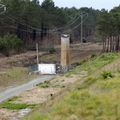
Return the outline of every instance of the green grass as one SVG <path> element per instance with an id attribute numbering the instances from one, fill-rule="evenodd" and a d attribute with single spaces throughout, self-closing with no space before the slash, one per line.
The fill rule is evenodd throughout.
<path id="1" fill-rule="evenodd" d="M 120 57 L 120 54 L 118 53 L 106 53 L 102 54 L 99 56 L 92 57 L 86 61 L 81 62 L 80 65 L 79 65 L 74 69 L 65 74 L 66 77 L 68 77 L 73 74 L 80 74 L 80 71 L 88 71 L 86 72 L 91 73 L 96 71 L 96 69 L 98 69 L 110 63 L 114 60 Z"/>
<path id="2" fill-rule="evenodd" d="M 17 110 L 29 108 L 33 108 L 37 105 L 33 104 L 29 104 L 19 103 L 14 103 L 14 101 L 18 99 L 18 97 L 14 97 L 4 102 L 0 103 L 0 108 L 4 108 L 12 110 Z"/>
<path id="3" fill-rule="evenodd" d="M 34 105 L 22 104 L 23 103 L 19 104 L 15 103 L 3 102 L 5 103 L 0 104 L 0 108 L 4 108 L 13 110 L 17 110 L 21 109 L 32 108 L 36 106 Z"/>
<path id="4" fill-rule="evenodd" d="M 47 88 L 51 86 L 51 85 L 50 81 L 46 81 L 37 85 L 38 86 L 41 88 Z"/>
<path id="5" fill-rule="evenodd" d="M 102 75 L 103 79 L 113 78 L 114 76 L 111 71 L 106 70 L 108 71 L 103 71 L 101 75 Z"/>
<path id="6" fill-rule="evenodd" d="M 84 62 L 79 66 L 72 70 L 67 74 L 66 75 L 76 74 L 80 74 L 80 72 L 84 70 L 88 72 L 88 76 L 82 80 L 84 81 L 82 82 L 77 82 L 74 90 L 70 92 L 65 96 L 60 99 L 51 106 L 53 107 L 46 107 L 48 108 L 43 110 L 37 109 L 33 112 L 24 118 L 23 120 L 120 120 L 120 76 L 118 71 L 118 73 L 114 73 L 115 74 L 114 77 L 110 77 L 112 73 L 105 72 L 106 77 L 107 76 L 105 80 L 103 76 L 101 73 L 101 71 L 97 73 L 97 77 L 95 74 L 97 70 L 110 63 L 114 60 L 120 57 L 120 55 L 116 53 L 107 53 L 109 54 L 104 54 L 97 57 L 96 56 L 89 59 L 88 61 Z"/>

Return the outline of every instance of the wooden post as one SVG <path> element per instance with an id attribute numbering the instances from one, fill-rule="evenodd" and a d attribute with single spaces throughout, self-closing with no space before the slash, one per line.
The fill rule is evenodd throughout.
<path id="1" fill-rule="evenodd" d="M 68 35 L 63 34 L 61 37 L 61 64 L 64 72 L 68 71 L 69 70 L 70 62 L 70 36 Z"/>

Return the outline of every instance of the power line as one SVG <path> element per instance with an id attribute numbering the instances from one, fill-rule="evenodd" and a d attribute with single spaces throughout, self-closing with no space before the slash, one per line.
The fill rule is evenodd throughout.
<path id="1" fill-rule="evenodd" d="M 76 16 L 75 14 L 75 17 L 67 23 L 70 23 L 66 25 L 67 26 L 56 28 L 58 29 L 49 29 L 49 33 L 56 33 L 60 31 L 60 30 L 67 29 L 70 27 L 72 26 L 70 25 L 74 25 L 81 17 L 81 23 L 76 26 L 72 28 L 72 31 L 78 27 L 79 27 L 80 24 L 81 26 L 81 42 L 82 40 L 82 25 L 84 21 L 83 20 L 84 14 L 86 13 L 81 13 L 80 15 L 78 12 Z M 26 24 L 22 22 L 18 22 L 18 24 L 20 24 L 28 27 L 28 29 L 33 29 L 37 31 L 39 33 L 42 31 L 43 32 L 40 28 L 34 27 L 30 25 Z M 7 15 L 6 17 L 12 20 L 17 23 L 17 20 L 17 19 L 10 17 Z M 1 4 L 0 3 L 0 8 L 4 8 L 4 11 L 5 13 L 6 9 L 5 5 Z M 32 33 L 32 31 L 30 31 L 20 28 L 21 31 L 24 31 Z M 15 26 L 11 26 L 12 28 L 17 29 Z"/>
<path id="2" fill-rule="evenodd" d="M 71 25 L 75 24 L 80 19 L 80 16 L 78 16 L 79 14 L 77 14 L 74 19 L 74 20 L 70 20 L 71 21 L 71 23 L 69 22 L 70 23 L 65 26 L 65 27 L 60 27 L 56 29 L 51 29 L 49 30 L 49 33 L 54 33 L 57 32 L 63 29 L 66 29 L 69 28 Z M 18 24 L 21 24 L 21 25 L 27 26 L 28 28 L 30 28 L 30 29 L 35 29 L 37 31 L 41 32 L 42 30 L 36 27 L 32 27 L 31 25 L 26 24 L 22 22 L 18 22 Z M 17 22 L 17 19 L 13 18 L 11 16 L 8 16 L 8 15 L 6 16 L 8 19 L 11 19 L 12 21 Z M 78 16 L 78 17 L 77 16 Z M 77 17 L 77 18 L 76 17 Z"/>
<path id="3" fill-rule="evenodd" d="M 70 32 L 71 32 L 77 28 L 81 25 L 81 22 L 75 26 L 72 28 L 71 28 Z M 83 24 L 86 19 L 87 19 L 88 15 L 86 12 L 86 16 L 83 20 L 82 22 Z"/>

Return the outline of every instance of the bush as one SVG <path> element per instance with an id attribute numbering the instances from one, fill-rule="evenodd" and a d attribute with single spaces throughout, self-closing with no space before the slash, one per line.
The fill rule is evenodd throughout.
<path id="1" fill-rule="evenodd" d="M 55 48 L 52 47 L 48 49 L 48 51 L 51 55 L 52 54 L 56 52 Z"/>
<path id="2" fill-rule="evenodd" d="M 113 75 L 111 71 L 103 71 L 102 76 L 104 79 L 111 78 L 113 78 Z"/>
<path id="3" fill-rule="evenodd" d="M 8 35 L 10 34 L 6 35 L 2 37 L 0 37 L 0 51 L 4 54 L 8 56 L 9 56 L 10 52 L 12 51 L 16 51 L 16 52 L 20 51 L 23 44 L 21 40 L 16 36 L 14 35 Z"/>
<path id="4" fill-rule="evenodd" d="M 56 52 L 56 51 L 53 45 L 49 45 L 47 50 L 48 50 L 49 53 L 52 54 Z"/>

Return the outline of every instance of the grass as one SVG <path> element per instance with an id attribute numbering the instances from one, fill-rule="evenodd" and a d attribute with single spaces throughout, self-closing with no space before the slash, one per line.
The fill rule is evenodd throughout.
<path id="1" fill-rule="evenodd" d="M 12 83 L 12 79 L 14 82 L 14 80 L 19 79 L 25 77 L 29 76 L 28 75 L 28 70 L 26 68 L 22 67 L 13 67 L 15 68 L 7 69 L 4 71 L 3 70 L 4 74 L 0 74 L 0 80 L 2 80 L 7 81 L 8 79 L 11 80 Z M 24 77 L 21 77 L 22 76 Z"/>
<path id="2" fill-rule="evenodd" d="M 66 77 L 68 77 L 73 74 L 79 74 L 81 70 L 82 71 L 87 71 L 89 74 L 96 71 L 96 69 L 98 69 L 110 63 L 116 59 L 120 57 L 120 54 L 118 53 L 105 53 L 103 54 L 99 55 L 101 56 L 93 56 L 95 57 L 91 56 L 91 58 L 86 61 L 81 62 L 80 65 L 79 64 L 76 68 L 65 74 Z"/>
<path id="3" fill-rule="evenodd" d="M 18 103 L 14 103 L 15 100 L 19 98 L 17 97 L 13 97 L 13 98 L 1 103 L 0 104 L 0 108 L 4 108 L 12 110 L 17 110 L 29 108 L 33 108 L 37 105 L 31 104 Z"/>
<path id="4" fill-rule="evenodd" d="M 41 88 L 46 88 L 50 87 L 51 84 L 50 81 L 46 81 L 37 85 L 38 86 Z"/>
<path id="5" fill-rule="evenodd" d="M 54 80 L 50 81 L 45 81 L 36 85 L 41 88 L 51 88 L 49 87 L 54 88 L 65 88 L 65 85 L 61 84 L 61 82 L 57 81 L 52 81 Z"/>
<path id="6" fill-rule="evenodd" d="M 111 71 L 103 71 L 101 75 L 102 75 L 103 79 L 113 78 L 114 76 Z"/>
<path id="7" fill-rule="evenodd" d="M 34 74 L 30 75 L 27 73 L 29 73 L 27 68 L 23 67 L 15 67 L 11 68 L 12 69 L 8 68 L 4 69 L 1 73 L 0 71 L 0 91 L 1 89 L 1 88 L 5 88 L 9 86 L 13 86 L 20 85 L 27 82 L 28 81 L 33 79 L 37 77 L 37 75 L 32 75 Z"/>
<path id="8" fill-rule="evenodd" d="M 22 104 L 23 103 L 20 104 L 7 102 L 3 102 L 5 103 L 0 104 L 0 108 L 4 108 L 13 110 L 17 110 L 29 108 L 34 108 L 36 106 L 34 105 Z"/>
<path id="9" fill-rule="evenodd" d="M 75 90 L 71 91 L 65 96 L 60 99 L 51 106 L 47 106 L 47 109 L 41 110 L 42 109 L 37 109 L 23 119 L 24 120 L 120 120 L 120 77 L 119 72 L 115 73 L 114 77 L 109 77 L 114 74 L 108 72 L 104 73 L 106 77 L 104 78 L 100 70 L 99 70 L 100 72 L 96 72 L 97 70 L 110 63 L 115 60 L 115 59 L 120 58 L 120 55 L 116 53 L 107 53 L 109 54 L 104 54 L 97 57 L 96 56 L 89 59 L 88 61 L 84 62 L 79 66 L 69 72 L 70 73 L 64 74 L 69 76 L 72 74 L 80 74 L 81 71 L 87 71 L 89 75 L 85 78 L 84 78 L 83 82 L 78 81 L 75 86 Z M 97 75 L 96 77 L 95 72 Z"/>

